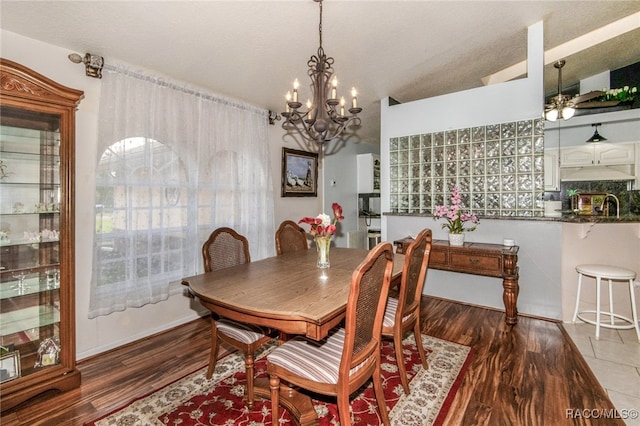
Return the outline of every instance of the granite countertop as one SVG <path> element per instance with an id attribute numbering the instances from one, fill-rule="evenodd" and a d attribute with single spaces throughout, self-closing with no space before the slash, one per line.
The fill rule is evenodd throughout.
<path id="1" fill-rule="evenodd" d="M 618 218 L 614 216 L 609 217 L 605 216 L 599 216 L 577 215 L 569 213 L 558 217 L 552 217 L 538 216 L 534 217 L 520 216 L 477 216 L 481 220 L 485 219 L 490 220 L 516 220 L 539 221 L 546 221 L 570 223 L 629 223 L 640 222 L 640 215 L 636 214 L 626 214 L 622 215 Z M 402 216 L 425 217 L 432 217 L 432 214 L 422 213 L 386 212 L 385 211 L 384 216 Z"/>

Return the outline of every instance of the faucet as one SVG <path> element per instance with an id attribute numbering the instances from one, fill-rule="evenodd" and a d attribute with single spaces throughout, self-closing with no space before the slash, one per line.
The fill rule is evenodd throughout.
<path id="1" fill-rule="evenodd" d="M 600 210 L 604 212 L 604 210 L 605 204 L 608 198 L 611 197 L 615 200 L 616 208 L 616 217 L 620 219 L 620 205 L 619 200 L 616 195 L 609 193 L 608 193 L 604 196 Z"/>

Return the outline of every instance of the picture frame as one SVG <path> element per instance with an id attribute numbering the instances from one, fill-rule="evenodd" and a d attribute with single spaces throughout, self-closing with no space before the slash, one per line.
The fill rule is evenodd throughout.
<path id="1" fill-rule="evenodd" d="M 281 193 L 282 197 L 317 197 L 318 163 L 318 153 L 314 153 L 305 151 L 292 149 L 283 147 L 282 152 L 282 164 Z"/>
<path id="2" fill-rule="evenodd" d="M 4 355 L 0 356 L 0 384 L 21 377 L 21 373 L 20 358 L 19 351 L 15 350 Z"/>

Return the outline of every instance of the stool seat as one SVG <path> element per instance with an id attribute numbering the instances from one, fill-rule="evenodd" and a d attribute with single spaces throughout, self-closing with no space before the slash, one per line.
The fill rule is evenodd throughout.
<path id="1" fill-rule="evenodd" d="M 574 324 L 577 318 L 585 322 L 596 326 L 595 336 L 598 341 L 601 327 L 616 329 L 635 329 L 639 343 L 640 341 L 640 326 L 638 323 L 638 316 L 634 292 L 634 282 L 636 275 L 634 271 L 620 267 L 610 265 L 594 264 L 582 264 L 575 267 L 579 275 L 575 309 L 572 321 Z M 628 283 L 632 314 L 631 318 L 620 315 L 614 312 L 612 286 L 615 281 Z M 596 284 L 596 309 L 579 311 L 580 295 L 584 276 L 595 278 Z M 601 282 L 603 279 L 608 281 L 609 311 L 603 311 L 601 308 Z M 595 314 L 595 320 L 590 319 L 585 317 L 584 314 Z M 609 323 L 602 321 L 602 316 L 608 317 Z"/>
<path id="2" fill-rule="evenodd" d="M 593 277 L 599 276 L 602 278 L 616 280 L 623 280 L 634 279 L 636 275 L 636 272 L 623 268 L 609 265 L 593 264 L 584 264 L 576 266 L 576 272 Z"/>

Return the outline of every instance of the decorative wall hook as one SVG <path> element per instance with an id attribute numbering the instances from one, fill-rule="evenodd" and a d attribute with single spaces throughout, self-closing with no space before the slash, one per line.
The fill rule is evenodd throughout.
<path id="1" fill-rule="evenodd" d="M 77 63 L 84 63 L 87 76 L 100 79 L 102 76 L 101 72 L 104 65 L 104 60 L 102 56 L 95 55 L 88 53 L 83 57 L 76 53 L 68 54 L 68 57 L 72 62 Z"/>

